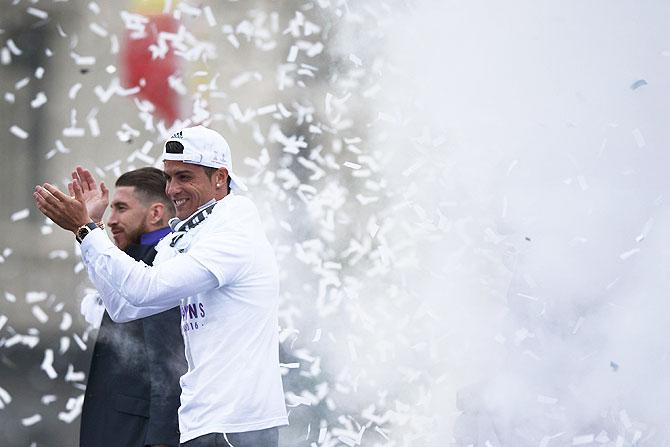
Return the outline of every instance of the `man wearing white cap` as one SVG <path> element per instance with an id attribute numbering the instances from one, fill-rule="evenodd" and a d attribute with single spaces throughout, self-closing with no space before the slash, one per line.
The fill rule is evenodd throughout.
<path id="1" fill-rule="evenodd" d="M 273 250 L 264 233 L 257 209 L 249 199 L 231 192 L 246 187 L 233 172 L 230 150 L 224 138 L 216 132 L 200 125 L 176 133 L 167 140 L 164 150 L 164 169 L 167 179 L 166 193 L 175 205 L 178 220 L 171 222 L 173 233 L 158 244 L 153 268 L 137 262 L 116 247 L 88 216 L 81 187 L 75 178 L 69 186 L 71 197 L 49 184 L 37 186 L 34 196 L 38 209 L 63 228 L 74 232 L 81 245 L 82 259 L 112 319 L 121 322 L 142 318 L 179 305 L 188 371 L 180 380 L 182 391 L 179 411 L 180 441 L 182 446 L 193 447 L 210 446 L 261 447 L 278 445 L 278 427 L 288 423 L 284 401 L 278 357 L 278 272 Z"/>

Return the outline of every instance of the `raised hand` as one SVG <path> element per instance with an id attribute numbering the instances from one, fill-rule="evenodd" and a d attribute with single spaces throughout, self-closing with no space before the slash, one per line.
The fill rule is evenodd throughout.
<path id="1" fill-rule="evenodd" d="M 68 185 L 68 189 L 73 193 L 74 197 L 69 196 L 60 191 L 58 188 L 48 183 L 36 187 L 33 196 L 38 209 L 60 227 L 75 233 L 79 227 L 88 223 L 92 220 L 89 215 L 84 202 L 83 192 L 78 180 L 74 180 Z"/>
<path id="2" fill-rule="evenodd" d="M 89 216 L 97 223 L 102 221 L 104 213 L 109 203 L 109 191 L 103 181 L 101 181 L 98 189 L 97 189 L 95 180 L 91 173 L 86 169 L 78 165 L 72 173 L 72 179 L 77 181 L 81 187 L 83 200 L 86 206 Z M 68 189 L 71 196 L 76 195 L 71 188 L 72 183 L 69 183 Z"/>

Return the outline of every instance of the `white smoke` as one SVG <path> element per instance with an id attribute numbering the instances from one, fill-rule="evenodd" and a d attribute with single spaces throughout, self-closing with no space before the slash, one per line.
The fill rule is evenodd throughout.
<path id="1" fill-rule="evenodd" d="M 373 129 L 374 148 L 388 153 L 385 173 L 394 205 L 388 213 L 395 223 L 395 241 L 405 240 L 410 262 L 395 259 L 400 284 L 412 294 L 416 306 L 431 316 L 404 330 L 414 343 L 401 361 L 411 361 L 415 350 L 428 354 L 417 366 L 417 376 L 405 383 L 410 407 L 399 410 L 397 439 L 413 445 L 543 446 L 554 445 L 669 445 L 665 398 L 668 394 L 668 348 L 664 341 L 668 262 L 664 247 L 669 239 L 667 205 L 667 127 L 670 69 L 670 32 L 663 22 L 670 8 L 661 2 L 584 3 L 571 1 L 552 4 L 532 2 L 415 2 L 392 11 L 391 18 L 379 24 L 386 47 L 381 92 L 375 98 L 379 118 Z M 354 40 L 343 40 L 344 51 L 365 52 Z"/>

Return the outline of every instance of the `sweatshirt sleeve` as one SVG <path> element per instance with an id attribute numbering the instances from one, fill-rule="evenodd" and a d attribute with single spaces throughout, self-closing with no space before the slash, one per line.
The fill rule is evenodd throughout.
<path id="1" fill-rule="evenodd" d="M 87 269 L 89 277 L 97 289 L 110 316 L 115 322 L 126 322 L 152 315 L 177 306 L 181 299 L 216 288 L 219 284 L 216 276 L 187 253 L 181 253 L 157 266 L 148 266 L 142 262 L 138 262 L 116 247 L 102 230 L 96 229 L 86 236 L 81 245 L 82 260 Z"/>

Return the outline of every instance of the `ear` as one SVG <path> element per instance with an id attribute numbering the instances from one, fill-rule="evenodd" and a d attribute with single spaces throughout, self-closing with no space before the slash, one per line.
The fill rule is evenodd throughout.
<path id="1" fill-rule="evenodd" d="M 226 189 L 228 174 L 227 168 L 223 167 L 217 169 L 216 176 L 216 185 L 217 189 L 221 188 Z"/>
<path id="2" fill-rule="evenodd" d="M 149 224 L 156 225 L 162 221 L 164 217 L 165 211 L 165 205 L 160 202 L 156 202 L 151 204 L 149 208 L 148 213 Z"/>

